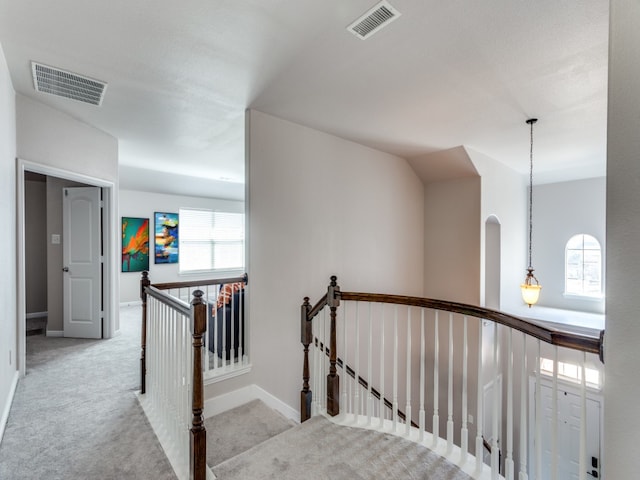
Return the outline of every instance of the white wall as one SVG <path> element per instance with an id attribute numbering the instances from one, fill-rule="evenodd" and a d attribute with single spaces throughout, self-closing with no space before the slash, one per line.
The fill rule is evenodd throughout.
<path id="1" fill-rule="evenodd" d="M 325 291 L 330 275 L 336 274 L 343 290 L 421 295 L 423 290 L 424 208 L 423 185 L 405 160 L 308 128 L 255 111 L 250 111 L 248 125 L 248 151 L 249 279 L 250 348 L 256 381 L 263 388 L 298 410 L 301 384 L 302 354 L 299 313 L 303 297 L 309 295 L 315 303 Z"/>
<path id="2" fill-rule="evenodd" d="M 526 183 L 524 177 L 508 167 L 495 160 L 469 148 L 465 148 L 481 178 L 481 251 L 485 253 L 486 231 L 486 221 L 493 216 L 500 222 L 500 293 L 501 309 L 505 310 L 514 305 L 523 305 L 520 286 L 526 274 L 527 261 L 526 254 L 526 227 L 527 223 L 526 212 Z M 483 284 L 481 288 L 481 298 L 484 303 L 485 257 L 483 253 L 481 263 L 481 276 Z"/>
<path id="3" fill-rule="evenodd" d="M 16 100 L 17 118 L 17 152 L 19 158 L 45 165 L 113 182 L 118 181 L 118 144 L 117 139 L 100 130 L 79 121 L 70 116 L 24 96 L 17 95 Z"/>
<path id="4" fill-rule="evenodd" d="M 16 188 L 16 168 L 15 163 L 16 149 L 15 96 L 3 51 L 0 45 L 0 222 L 3 226 L 3 233 L 0 237 L 0 250 L 3 255 L 3 267 L 0 271 L 0 338 L 0 440 L 8 412 L 11 391 L 17 380 L 17 370 L 16 353 L 17 349 L 16 316 L 16 258 L 17 254 L 16 243 L 16 210 L 15 206 Z"/>
<path id="5" fill-rule="evenodd" d="M 637 80 L 640 76 L 640 57 L 637 52 L 640 41 L 640 2 L 633 0 L 611 0 L 609 57 L 607 151 L 607 273 L 606 298 L 607 328 L 605 342 L 605 366 L 606 376 L 604 418 L 604 479 L 629 479 L 638 477 L 637 459 L 640 454 L 640 416 L 638 412 L 638 399 L 640 395 L 640 377 L 637 372 L 640 362 L 640 318 L 638 302 L 638 273 L 640 269 L 638 246 L 640 235 L 640 143 L 640 85 Z"/>
<path id="6" fill-rule="evenodd" d="M 533 228 L 533 265 L 536 270 L 535 274 L 543 286 L 539 302 L 541 306 L 598 313 L 603 313 L 605 305 L 604 299 L 584 299 L 564 296 L 564 281 L 565 247 L 568 240 L 576 234 L 585 233 L 594 236 L 601 244 L 603 255 L 603 279 L 604 273 L 606 238 L 605 230 L 606 212 L 606 178 L 598 178 L 534 186 L 533 193 Z"/>
<path id="7" fill-rule="evenodd" d="M 480 301 L 480 238 L 481 228 L 480 209 L 481 181 L 478 176 L 432 183 L 425 186 L 425 245 L 424 296 L 429 297 L 478 305 Z"/>
<path id="8" fill-rule="evenodd" d="M 150 239 L 153 239 L 154 217 L 155 212 L 179 213 L 180 208 L 199 208 L 238 213 L 244 212 L 244 202 L 238 201 L 209 198 L 182 196 L 127 190 L 120 190 L 119 201 L 119 222 L 122 216 L 148 218 L 150 222 Z M 151 281 L 155 283 L 179 281 L 188 281 L 196 279 L 205 279 L 212 278 L 212 274 L 196 275 L 179 275 L 179 264 L 154 264 L 153 253 L 153 245 L 150 245 L 150 265 L 149 274 Z M 120 304 L 140 301 L 140 293 L 139 284 L 142 273 L 136 272 L 120 272 Z"/>
<path id="9" fill-rule="evenodd" d="M 113 136 L 86 124 L 60 111 L 21 95 L 16 95 L 16 142 L 17 156 L 22 160 L 36 163 L 52 170 L 61 171 L 60 177 L 68 173 L 88 177 L 113 184 L 113 199 L 107 197 L 107 203 L 117 207 L 118 163 L 118 141 Z M 111 299 L 107 307 L 112 322 L 109 334 L 119 328 L 117 302 Z M 104 279 L 111 287 L 115 298 L 118 291 L 118 275 Z M 117 272 L 116 250 L 112 244 L 108 259 L 114 272 Z M 111 227 L 116 232 L 115 222 Z"/>

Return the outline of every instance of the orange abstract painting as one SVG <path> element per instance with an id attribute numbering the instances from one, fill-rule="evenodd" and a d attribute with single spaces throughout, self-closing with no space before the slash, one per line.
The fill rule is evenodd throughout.
<path id="1" fill-rule="evenodd" d="M 122 272 L 140 272 L 149 269 L 149 219 L 145 218 L 122 217 Z"/>

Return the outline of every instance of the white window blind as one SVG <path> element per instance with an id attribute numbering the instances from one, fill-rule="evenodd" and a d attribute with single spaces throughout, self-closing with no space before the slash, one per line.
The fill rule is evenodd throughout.
<path id="1" fill-rule="evenodd" d="M 191 209 L 180 209 L 180 273 L 220 270 L 244 269 L 244 214 Z"/>

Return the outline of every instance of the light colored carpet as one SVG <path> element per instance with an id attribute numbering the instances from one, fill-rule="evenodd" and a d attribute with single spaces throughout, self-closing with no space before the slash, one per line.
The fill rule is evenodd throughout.
<path id="1" fill-rule="evenodd" d="M 19 382 L 3 440 L 0 446 L 0 480 L 22 480 L 39 479 L 56 480 L 97 479 L 106 480 L 137 479 L 172 480 L 176 478 L 134 394 L 139 387 L 139 328 L 141 311 L 139 307 L 121 308 L 121 334 L 110 340 L 80 340 L 61 338 L 49 338 L 39 335 L 27 337 L 27 376 Z"/>
<path id="2" fill-rule="evenodd" d="M 273 480 L 323 479 L 342 480 L 407 479 L 452 480 L 467 480 L 471 478 L 457 467 L 425 447 L 404 439 L 391 435 L 358 428 L 338 426 L 322 416 L 317 416 L 213 468 L 218 480 L 246 480 L 250 479 Z"/>
<path id="3" fill-rule="evenodd" d="M 251 402 L 205 420 L 205 424 L 207 431 L 207 463 L 211 466 L 217 465 L 293 427 L 295 423 L 269 407 L 259 400 L 255 400 Z"/>

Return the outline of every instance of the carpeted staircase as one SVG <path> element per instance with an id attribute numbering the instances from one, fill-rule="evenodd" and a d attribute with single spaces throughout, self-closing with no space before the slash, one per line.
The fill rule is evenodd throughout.
<path id="1" fill-rule="evenodd" d="M 340 426 L 321 416 L 314 417 L 303 424 L 294 424 L 259 401 L 255 401 L 206 420 L 208 462 L 218 480 L 271 479 L 275 480 L 322 479 L 348 480 L 397 479 L 417 479 L 470 480 L 469 476 L 440 456 L 423 446 L 391 434 L 357 428 Z"/>
<path id="2" fill-rule="evenodd" d="M 217 415 L 206 419 L 205 424 L 207 431 L 207 464 L 212 467 L 216 466 L 268 440 L 293 427 L 296 423 L 286 418 L 278 412 L 270 408 L 260 400 L 253 401 Z"/>

